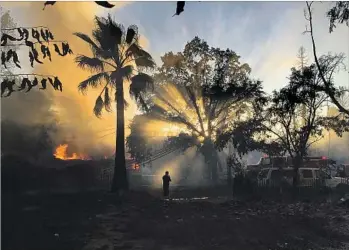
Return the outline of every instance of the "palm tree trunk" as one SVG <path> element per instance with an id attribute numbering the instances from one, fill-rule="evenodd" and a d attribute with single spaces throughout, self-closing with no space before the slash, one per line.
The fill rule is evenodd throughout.
<path id="1" fill-rule="evenodd" d="M 116 145 L 115 162 L 115 166 L 113 180 L 112 184 L 111 191 L 114 192 L 121 190 L 128 190 L 128 182 L 126 166 L 125 153 L 125 127 L 124 108 L 125 104 L 124 101 L 124 97 L 123 80 L 121 80 L 117 83 L 116 104 L 117 115 L 116 120 Z"/>

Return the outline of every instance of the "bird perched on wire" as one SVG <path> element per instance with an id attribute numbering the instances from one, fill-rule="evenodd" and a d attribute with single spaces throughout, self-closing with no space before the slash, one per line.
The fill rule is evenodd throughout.
<path id="1" fill-rule="evenodd" d="M 176 15 L 180 15 L 184 10 L 185 5 L 185 1 L 177 1 L 176 13 L 172 16 L 174 17 Z"/>

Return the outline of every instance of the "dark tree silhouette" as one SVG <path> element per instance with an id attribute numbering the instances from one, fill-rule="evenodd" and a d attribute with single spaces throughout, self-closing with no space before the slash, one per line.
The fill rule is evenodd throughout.
<path id="1" fill-rule="evenodd" d="M 65 56 L 73 53 L 69 45 L 66 41 L 56 41 L 51 31 L 47 27 L 41 26 L 36 27 L 21 27 L 1 28 L 1 45 L 2 49 L 1 54 L 1 67 L 6 70 L 10 67 L 14 67 L 21 68 L 20 61 L 16 50 L 20 46 L 26 46 L 29 50 L 29 59 L 32 67 L 34 67 L 34 63 L 43 64 L 43 59 L 47 59 L 52 60 L 50 49 L 54 48 L 56 53 L 61 56 Z M 33 87 L 42 86 L 38 89 L 47 89 L 47 82 L 56 90 L 62 91 L 62 84 L 57 76 L 33 74 L 1 74 L 1 97 L 7 97 L 16 91 L 24 91 L 29 92 Z M 19 85 L 15 89 L 16 83 Z"/>
<path id="2" fill-rule="evenodd" d="M 330 22 L 329 29 L 330 34 L 336 28 L 336 24 L 341 24 L 346 23 L 347 26 L 349 26 L 349 1 L 337 1 L 333 7 L 327 12 L 327 16 L 329 19 Z"/>
<path id="3" fill-rule="evenodd" d="M 10 98 L 5 98 L 1 100 L 1 124 L 2 130 L 7 132 L 2 134 L 1 142 L 1 151 L 4 156 L 13 154 L 25 156 L 27 158 L 37 158 L 45 154 L 50 155 L 54 145 L 51 139 L 56 130 L 57 121 L 54 119 L 53 112 L 47 108 L 51 103 L 50 96 L 41 91 L 36 91 L 28 95 L 14 95 Z M 17 25 L 11 16 L 9 11 L 4 12 L 0 6 L 1 18 L 1 29 L 7 29 L 5 33 L 16 38 L 18 34 Z M 41 76 L 30 74 L 13 74 L 17 66 L 12 62 L 6 64 L 7 68 L 1 67 L 2 74 L 1 78 L 19 81 L 23 78 L 33 78 Z M 10 47 L 1 47 L 5 49 L 10 48 L 16 52 L 20 46 L 12 44 Z M 44 124 L 39 125 L 34 122 L 39 118 L 45 117 Z M 43 76 L 50 77 L 54 78 L 54 76 Z"/>
<path id="4" fill-rule="evenodd" d="M 255 130 L 261 137 L 275 142 L 281 146 L 284 151 L 294 158 L 294 168 L 296 173 L 301 166 L 303 157 L 306 156 L 311 145 L 322 139 L 325 129 L 333 129 L 340 136 L 343 131 L 349 131 L 349 124 L 343 116 L 327 117 L 322 115 L 328 97 L 323 91 L 323 85 L 321 76 L 315 64 L 299 69 L 292 68 L 289 84 L 279 91 L 275 91 L 271 97 L 268 108 L 263 112 L 258 113 L 260 117 L 255 117 L 255 123 L 252 125 L 260 130 Z M 297 184 L 297 175 L 295 173 L 294 184 Z"/>
<path id="5" fill-rule="evenodd" d="M 138 101 L 144 105 L 144 101 L 142 96 L 142 92 L 153 89 L 153 79 L 148 75 L 140 71 L 143 69 L 151 69 L 155 67 L 155 63 L 150 54 L 143 50 L 139 43 L 139 36 L 137 26 L 130 26 L 126 31 L 122 25 L 114 22 L 109 14 L 108 18 L 95 17 L 96 26 L 92 33 L 92 38 L 85 34 L 79 33 L 75 33 L 75 35 L 90 45 L 93 56 L 89 57 L 85 55 L 77 55 L 76 60 L 79 67 L 90 70 L 94 74 L 84 81 L 79 84 L 78 89 L 84 93 L 89 87 L 96 88 L 102 87 L 101 93 L 97 98 L 93 112 L 97 117 L 101 116 L 102 110 L 111 111 L 111 104 L 110 91 L 114 91 L 115 95 L 117 115 L 116 128 L 116 148 L 114 178 L 111 191 L 124 190 L 128 189 L 128 185 L 125 158 L 125 129 L 124 112 L 125 108 L 124 91 L 124 85 L 125 81 L 130 81 L 130 93 Z"/>
<path id="6" fill-rule="evenodd" d="M 314 59 L 320 76 L 322 80 L 324 86 L 324 90 L 334 104 L 338 108 L 339 112 L 343 113 L 347 115 L 349 120 L 349 109 L 344 107 L 339 100 L 340 96 L 336 95 L 336 89 L 334 86 L 332 79 L 332 72 L 329 76 L 325 74 L 326 68 L 322 66 L 321 60 L 317 54 L 316 41 L 315 43 L 314 33 L 312 13 L 312 6 L 313 2 L 306 2 L 306 10 L 305 17 L 309 24 L 309 30 L 304 31 L 310 34 L 312 45 Z M 337 4 L 329 13 L 331 12 L 330 27 L 330 31 L 332 31 L 335 23 L 338 22 L 342 23 L 344 21 L 348 22 L 348 14 L 349 16 L 348 7 L 348 2 L 341 2 L 341 4 Z M 336 70 L 343 61 L 345 56 L 341 55 L 328 55 L 326 60 L 331 62 L 332 67 L 335 66 Z"/>
<path id="7" fill-rule="evenodd" d="M 129 127 L 131 131 L 131 133 L 126 139 L 126 143 L 128 150 L 128 151 L 131 155 L 132 158 L 136 160 L 136 162 L 141 163 L 145 161 L 150 159 L 152 155 L 151 145 L 148 140 L 151 135 L 148 135 L 148 139 L 144 136 L 141 135 L 143 134 L 142 127 L 143 129 L 145 123 L 148 119 L 147 115 L 135 115 Z"/>
<path id="8" fill-rule="evenodd" d="M 229 49 L 224 50 L 210 46 L 204 41 L 196 37 L 186 45 L 183 52 L 175 53 L 171 52 L 167 53 L 161 58 L 163 63 L 155 76 L 157 84 L 155 89 L 150 112 L 143 116 L 149 116 L 149 121 L 155 118 L 169 123 L 169 127 L 172 123 L 180 129 L 175 136 L 169 136 L 168 143 L 178 148 L 186 149 L 193 146 L 197 148 L 204 155 L 208 168 L 208 177 L 215 181 L 217 180 L 217 171 L 218 157 L 216 148 L 217 136 L 232 127 L 234 123 L 253 115 L 248 113 L 252 109 L 252 105 L 258 101 L 263 95 L 261 82 L 249 79 L 250 69 L 247 64 L 241 64 L 239 57 L 235 52 Z"/>

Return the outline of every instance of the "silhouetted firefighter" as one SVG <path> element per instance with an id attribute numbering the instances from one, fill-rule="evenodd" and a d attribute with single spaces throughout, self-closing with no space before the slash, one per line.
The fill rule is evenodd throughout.
<path id="1" fill-rule="evenodd" d="M 162 177 L 163 183 L 163 193 L 164 197 L 168 197 L 169 195 L 169 187 L 171 180 L 170 176 L 168 171 L 166 171 L 164 176 Z"/>

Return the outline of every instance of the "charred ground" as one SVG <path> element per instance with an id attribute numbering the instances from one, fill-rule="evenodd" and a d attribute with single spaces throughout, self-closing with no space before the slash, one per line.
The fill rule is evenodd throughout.
<path id="1" fill-rule="evenodd" d="M 83 249 L 214 249 L 331 249 L 346 249 L 349 240 L 348 219 L 348 204 L 332 204 L 324 200 L 310 201 L 291 200 L 282 202 L 269 200 L 233 200 L 227 197 L 202 200 L 179 200 L 164 201 L 149 193 L 133 191 L 121 202 L 114 195 L 100 192 L 74 194 L 17 196 L 7 195 L 2 195 L 2 249 L 58 249 L 62 250 Z M 191 192 L 186 198 L 194 197 L 195 193 Z M 180 195 L 185 194 L 186 190 L 182 190 Z"/>

